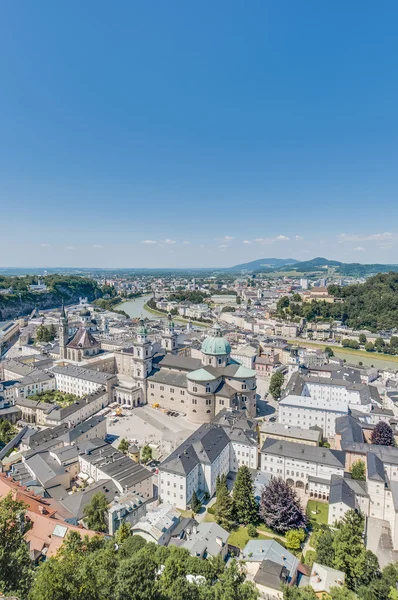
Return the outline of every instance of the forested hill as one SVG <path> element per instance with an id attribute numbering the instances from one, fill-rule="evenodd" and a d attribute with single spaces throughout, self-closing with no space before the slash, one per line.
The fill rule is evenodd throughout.
<path id="1" fill-rule="evenodd" d="M 66 304 L 78 302 L 80 297 L 87 297 L 89 301 L 101 297 L 102 292 L 95 280 L 84 277 L 53 274 L 42 278 L 41 282 L 46 285 L 47 291 L 41 292 L 31 291 L 30 286 L 38 283 L 37 276 L 12 277 L 0 276 L 0 292 L 5 292 L 0 294 L 0 321 L 15 318 L 19 316 L 29 314 L 35 307 L 39 309 L 47 309 L 59 307 L 63 299 Z"/>
<path id="2" fill-rule="evenodd" d="M 338 300 L 334 303 L 327 303 L 323 301 L 313 301 L 309 303 L 298 302 L 299 298 L 290 299 L 284 298 L 278 302 L 278 312 L 292 318 L 303 317 L 310 321 L 321 319 L 341 320 L 344 324 L 355 329 L 368 329 L 375 332 L 381 330 L 398 328 L 398 273 L 392 272 L 375 275 L 362 284 L 358 284 L 342 287 L 334 285 L 328 286 L 329 293 Z"/>

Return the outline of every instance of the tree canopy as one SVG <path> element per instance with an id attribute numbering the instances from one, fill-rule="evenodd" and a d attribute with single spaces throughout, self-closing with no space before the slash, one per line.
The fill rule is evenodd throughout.
<path id="1" fill-rule="evenodd" d="M 387 446 L 395 446 L 395 440 L 394 435 L 392 429 L 388 423 L 382 421 L 377 423 L 371 435 L 371 441 L 373 444 Z"/>
<path id="2" fill-rule="evenodd" d="M 281 396 L 282 388 L 284 381 L 284 374 L 279 371 L 277 371 L 271 376 L 269 388 L 269 392 L 275 400 L 279 400 Z"/>
<path id="3" fill-rule="evenodd" d="M 223 560 L 215 559 L 204 560 L 191 556 L 187 550 L 175 547 L 158 546 L 154 543 L 147 543 L 138 535 L 130 536 L 117 548 L 113 542 L 101 538 L 95 541 L 87 540 L 69 539 L 70 533 L 61 550 L 56 555 L 39 566 L 29 600 L 188 600 L 256 600 L 258 595 L 253 583 L 245 581 L 245 575 L 234 561 L 227 569 Z M 190 580 L 187 575 L 200 576 L 200 580 Z"/>
<path id="4" fill-rule="evenodd" d="M 84 506 L 84 520 L 89 529 L 100 532 L 107 532 L 106 513 L 108 506 L 108 500 L 103 492 L 100 491 L 92 496 L 90 503 Z"/>
<path id="5" fill-rule="evenodd" d="M 299 529 L 306 526 L 307 519 L 294 489 L 285 483 L 281 477 L 271 477 L 269 484 L 263 488 L 261 496 L 259 513 L 265 524 L 276 532 L 285 533 L 292 529 Z"/>

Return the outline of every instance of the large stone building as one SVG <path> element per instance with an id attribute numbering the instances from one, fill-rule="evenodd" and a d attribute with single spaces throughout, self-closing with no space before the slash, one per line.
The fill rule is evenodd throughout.
<path id="1" fill-rule="evenodd" d="M 100 350 L 100 344 L 88 330 L 83 326 L 79 327 L 72 339 L 69 341 L 68 328 L 68 319 L 63 305 L 62 309 L 59 327 L 59 355 L 61 359 L 66 359 L 79 362 L 85 359 L 99 354 Z"/>
<path id="2" fill-rule="evenodd" d="M 135 345 L 115 352 L 116 369 L 118 374 L 133 378 L 142 396 L 139 403 L 148 403 L 186 414 L 189 420 L 196 423 L 211 422 L 217 413 L 224 408 L 243 409 L 250 418 L 256 415 L 256 372 L 231 359 L 231 348 L 227 340 L 222 337 L 220 326 L 216 323 L 212 330 L 212 334 L 204 340 L 201 349 L 201 358 L 192 358 L 176 354 L 177 346 L 177 337 L 173 322 L 169 318 L 162 340 L 162 346 L 166 353 L 158 354 L 148 336 L 146 328 L 142 322 Z M 119 403 L 124 404 L 125 398 L 121 393 Z"/>

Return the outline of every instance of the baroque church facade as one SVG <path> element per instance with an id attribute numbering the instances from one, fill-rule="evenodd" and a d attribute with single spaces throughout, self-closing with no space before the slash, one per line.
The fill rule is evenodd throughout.
<path id="1" fill-rule="evenodd" d="M 149 337 L 145 324 L 141 321 L 137 336 L 133 345 L 113 352 L 114 358 L 114 373 L 119 375 L 119 380 L 113 389 L 113 399 L 121 405 L 126 404 L 133 407 L 145 404 L 185 414 L 190 421 L 200 424 L 211 422 L 220 411 L 225 408 L 243 410 L 250 419 L 256 416 L 256 372 L 244 366 L 231 358 L 231 346 L 223 336 L 218 322 L 213 327 L 210 336 L 203 341 L 199 359 L 178 354 L 178 337 L 170 316 L 162 335 L 160 353 L 158 344 L 154 345 Z M 60 359 L 78 362 L 93 358 L 101 352 L 101 344 L 84 326 L 80 327 L 70 341 L 68 337 L 68 319 L 63 307 L 60 320 L 59 333 Z"/>
<path id="2" fill-rule="evenodd" d="M 134 378 L 142 393 L 142 403 L 147 403 L 151 405 L 186 414 L 188 420 L 199 424 L 211 422 L 223 408 L 244 410 L 249 418 L 256 417 L 256 373 L 230 358 L 231 348 L 227 340 L 223 338 L 219 323 L 215 324 L 209 337 L 204 340 L 201 349 L 201 358 L 192 358 L 176 354 L 178 344 L 173 322 L 170 318 L 165 328 L 161 344 L 166 353 L 162 354 L 157 353 L 148 337 L 146 326 L 142 323 L 134 346 L 115 352 L 116 369 L 118 373 Z"/>

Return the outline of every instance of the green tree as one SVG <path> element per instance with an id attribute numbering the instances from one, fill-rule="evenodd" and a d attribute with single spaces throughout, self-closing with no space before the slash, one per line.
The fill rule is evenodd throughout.
<path id="1" fill-rule="evenodd" d="M 190 501 L 191 508 L 194 513 L 199 513 L 202 507 L 202 503 L 199 500 L 195 491 L 194 491 L 192 495 L 191 502 Z"/>
<path id="2" fill-rule="evenodd" d="M 238 567 L 235 560 L 233 560 L 228 568 L 224 570 L 214 585 L 209 588 L 209 595 L 204 597 L 207 599 L 222 600 L 258 600 L 258 592 L 253 583 L 245 581 L 245 575 L 241 568 Z M 211 591 L 215 595 L 210 595 Z"/>
<path id="3" fill-rule="evenodd" d="M 233 506 L 235 519 L 240 524 L 246 525 L 257 520 L 258 516 L 258 506 L 255 498 L 253 480 L 249 468 L 243 464 L 238 470 L 233 489 Z"/>
<path id="4" fill-rule="evenodd" d="M 332 348 L 330 346 L 326 346 L 324 350 L 328 357 L 330 358 L 334 356 L 334 352 Z"/>
<path id="5" fill-rule="evenodd" d="M 315 544 L 315 548 L 317 553 L 317 561 L 321 564 L 329 567 L 333 567 L 334 563 L 335 553 L 333 544 L 334 536 L 330 528 L 325 528 L 317 538 L 317 540 Z"/>
<path id="6" fill-rule="evenodd" d="M 365 345 L 367 342 L 367 338 L 365 334 L 361 333 L 359 336 L 359 342 L 361 345 Z"/>
<path id="7" fill-rule="evenodd" d="M 364 481 L 366 480 L 366 466 L 364 461 L 360 460 L 354 462 L 352 466 L 351 471 L 352 479 Z"/>
<path id="8" fill-rule="evenodd" d="M 123 544 L 131 535 L 131 526 L 128 522 L 122 521 L 115 535 L 115 540 L 119 546 L 120 545 Z"/>
<path id="9" fill-rule="evenodd" d="M 292 297 L 293 302 L 298 303 L 300 303 L 302 300 L 301 295 L 298 293 L 294 293 Z"/>
<path id="10" fill-rule="evenodd" d="M 226 476 L 224 473 L 220 478 L 216 491 L 216 501 L 213 507 L 215 516 L 217 523 L 226 528 L 226 529 L 230 529 L 234 521 L 233 516 L 233 501 L 228 489 Z"/>
<path id="11" fill-rule="evenodd" d="M 100 532 L 107 532 L 107 522 L 106 517 L 109 503 L 104 493 L 100 491 L 93 495 L 89 504 L 84 507 L 84 521 L 89 529 Z"/>
<path id="12" fill-rule="evenodd" d="M 286 547 L 291 550 L 299 550 L 301 547 L 301 545 L 305 538 L 305 532 L 302 528 L 297 530 L 291 530 L 286 533 Z"/>
<path id="13" fill-rule="evenodd" d="M 4 444 L 5 445 L 16 435 L 16 431 L 15 429 L 7 419 L 0 419 L 0 442 Z"/>
<path id="14" fill-rule="evenodd" d="M 379 337 L 375 339 L 374 343 L 375 349 L 379 352 L 383 352 L 385 345 L 383 338 Z"/>
<path id="15" fill-rule="evenodd" d="M 29 526 L 25 519 L 25 512 L 26 506 L 21 502 L 14 500 L 11 493 L 0 499 L 0 591 L 7 595 L 12 594 L 16 594 L 22 598 L 26 597 L 32 580 L 33 570 L 29 555 L 28 547 L 25 542 L 24 535 L 27 531 Z"/>
<path id="16" fill-rule="evenodd" d="M 129 444 L 127 440 L 128 439 L 123 438 L 120 442 L 117 449 L 125 454 L 127 454 L 129 448 Z"/>
<path id="17" fill-rule="evenodd" d="M 141 459 L 144 464 L 146 464 L 152 460 L 152 448 L 148 445 L 144 445 L 141 452 Z"/>
<path id="18" fill-rule="evenodd" d="M 249 536 L 253 538 L 258 537 L 258 532 L 256 527 L 254 524 L 250 523 L 247 527 L 247 532 Z"/>
<path id="19" fill-rule="evenodd" d="M 365 350 L 368 352 L 373 352 L 375 349 L 375 347 L 373 343 L 371 342 L 367 342 L 365 345 Z"/>
<path id="20" fill-rule="evenodd" d="M 310 586 L 300 587 L 288 585 L 282 585 L 283 596 L 284 600 L 317 600 L 317 597 L 314 591 Z"/>
<path id="21" fill-rule="evenodd" d="M 130 535 L 123 543 L 119 550 L 120 557 L 123 559 L 125 558 L 129 558 L 141 550 L 147 543 L 145 539 L 139 535 Z"/>
<path id="22" fill-rule="evenodd" d="M 354 592 L 353 592 L 345 586 L 335 586 L 330 589 L 329 595 L 330 595 L 332 600 L 357 600 L 358 598 Z"/>
<path id="23" fill-rule="evenodd" d="M 334 559 L 333 564 L 334 568 L 341 570 L 346 574 L 346 583 L 349 588 L 355 591 L 362 585 L 368 585 L 373 578 L 378 576 L 379 570 L 377 557 L 370 551 L 366 549 L 363 543 L 364 518 L 360 513 L 354 510 L 349 510 L 340 522 L 340 526 L 333 538 Z"/>
<path id="24" fill-rule="evenodd" d="M 269 388 L 269 392 L 275 400 L 279 400 L 281 396 L 282 388 L 284 381 L 284 375 L 279 370 L 272 375 L 270 382 Z"/>
<path id="25" fill-rule="evenodd" d="M 156 574 L 158 570 L 158 566 L 153 558 L 141 550 L 130 558 L 120 563 L 116 576 L 117 582 L 115 587 L 114 596 L 115 600 L 159 600 L 158 583 L 156 580 Z"/>

